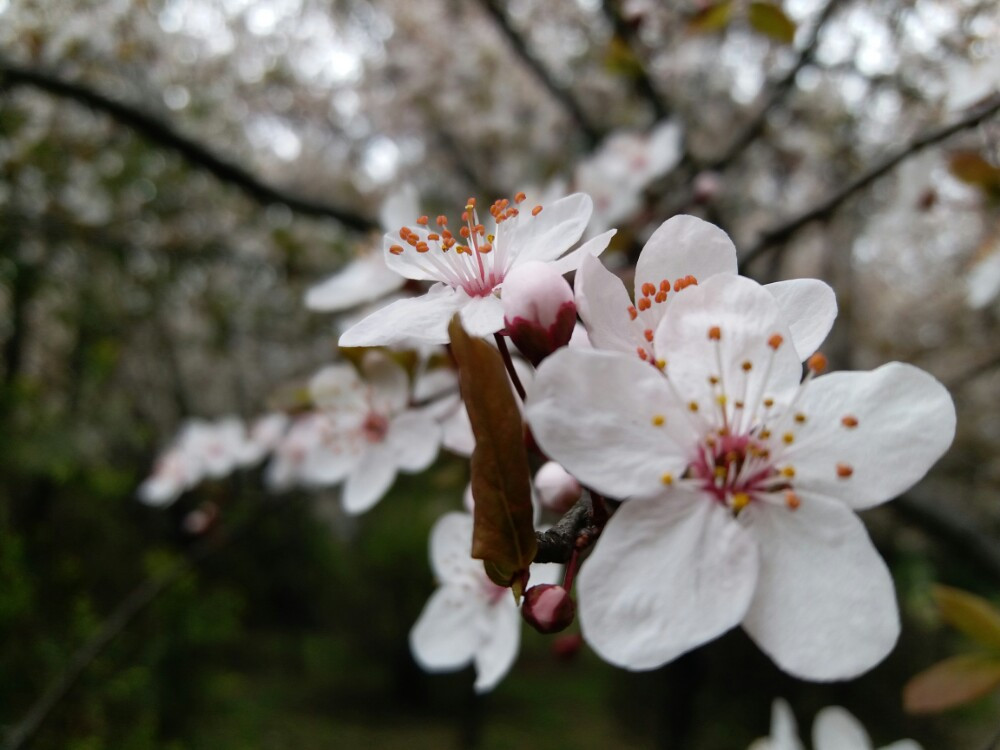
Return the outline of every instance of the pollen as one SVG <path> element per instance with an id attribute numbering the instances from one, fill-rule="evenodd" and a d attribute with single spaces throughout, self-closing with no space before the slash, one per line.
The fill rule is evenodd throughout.
<path id="1" fill-rule="evenodd" d="M 716 376 L 712 375 L 713 376 L 709 376 L 708 381 L 713 386 L 718 384 L 720 379 Z"/>
<path id="2" fill-rule="evenodd" d="M 793 491 L 790 490 L 785 493 L 785 502 L 787 507 L 791 510 L 795 510 L 799 508 L 801 504 L 799 496 Z"/>
<path id="3" fill-rule="evenodd" d="M 666 473 L 662 474 L 660 480 L 662 484 L 668 486 L 672 484 L 674 480 L 673 475 L 667 471 Z"/>
<path id="4" fill-rule="evenodd" d="M 837 463 L 836 468 L 836 473 L 839 478 L 844 479 L 851 477 L 853 474 L 853 468 L 849 464 L 843 463 Z"/>
<path id="5" fill-rule="evenodd" d="M 766 408 L 770 408 L 774 405 L 774 401 L 773 398 L 768 397 L 763 400 L 763 404 Z"/>
<path id="6" fill-rule="evenodd" d="M 745 508 L 749 504 L 751 499 L 749 494 L 744 492 L 739 492 L 732 495 L 731 504 L 733 510 L 738 512 Z"/>
<path id="7" fill-rule="evenodd" d="M 531 211 L 532 216 L 537 216 L 542 210 L 542 206 L 540 205 L 536 205 Z"/>
<path id="8" fill-rule="evenodd" d="M 820 374 L 825 371 L 828 363 L 826 356 L 819 352 L 817 352 L 808 358 L 807 365 L 811 371 L 816 374 Z"/>
<path id="9" fill-rule="evenodd" d="M 708 331 L 708 337 L 710 340 L 719 341 L 721 338 L 721 330 L 719 326 L 711 326 Z"/>
<path id="10" fill-rule="evenodd" d="M 851 415 L 845 415 L 841 420 L 842 425 L 847 428 L 850 429 L 856 428 L 859 424 L 859 420 L 855 417 Z"/>
<path id="11" fill-rule="evenodd" d="M 790 432 L 783 433 L 782 439 L 785 444 L 792 444 L 794 441 L 794 434 Z"/>
<path id="12" fill-rule="evenodd" d="M 657 414 L 652 417 L 651 422 L 653 426 L 659 427 L 664 425 L 666 420 L 664 416 L 660 414 Z"/>
<path id="13" fill-rule="evenodd" d="M 401 245 L 395 244 L 389 247 L 389 252 L 395 255 L 399 255 L 404 252 L 404 248 Z"/>
<path id="14" fill-rule="evenodd" d="M 779 334 L 775 333 L 769 337 L 767 342 L 770 347 L 774 350 L 778 350 L 783 342 L 783 336 Z"/>

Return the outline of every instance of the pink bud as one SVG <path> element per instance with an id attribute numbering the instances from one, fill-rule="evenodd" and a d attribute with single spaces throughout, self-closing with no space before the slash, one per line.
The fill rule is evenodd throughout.
<path id="1" fill-rule="evenodd" d="M 575 603 L 570 595 L 562 586 L 550 584 L 539 584 L 528 589 L 525 593 L 521 611 L 523 619 L 538 631 L 544 634 L 559 632 L 567 627 L 573 622 L 575 615 Z"/>
<path id="2" fill-rule="evenodd" d="M 582 495 L 582 488 L 579 482 L 572 476 L 558 463 L 550 461 L 544 464 L 535 475 L 534 480 L 535 488 L 543 506 L 548 509 L 557 513 L 564 513 L 570 509 Z"/>
<path id="3" fill-rule="evenodd" d="M 567 281 L 548 264 L 540 262 L 526 262 L 514 268 L 504 279 L 501 300 L 504 308 L 506 331 L 518 348 L 535 366 L 546 356 L 569 342 L 576 320 L 576 309 L 572 290 Z"/>

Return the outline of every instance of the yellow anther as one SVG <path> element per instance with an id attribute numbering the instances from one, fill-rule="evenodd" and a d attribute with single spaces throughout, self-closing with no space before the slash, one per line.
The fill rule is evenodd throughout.
<path id="1" fill-rule="evenodd" d="M 744 492 L 740 492 L 732 494 L 731 505 L 734 511 L 740 511 L 748 505 L 751 499 L 749 494 Z"/>
<path id="2" fill-rule="evenodd" d="M 797 413 L 794 417 L 795 422 L 799 423 L 800 424 L 805 422 L 806 420 L 806 415 L 803 413 Z"/>
<path id="3" fill-rule="evenodd" d="M 699 406 L 697 402 L 693 401 L 689 402 L 688 407 L 691 412 L 696 412 L 699 410 Z"/>
<path id="4" fill-rule="evenodd" d="M 761 430 L 760 435 L 761 439 L 766 439 L 770 438 L 771 434 L 770 430 L 764 429 L 765 430 Z"/>
<path id="5" fill-rule="evenodd" d="M 782 439 L 785 444 L 790 444 L 794 442 L 794 434 L 790 432 L 783 433 Z"/>
<path id="6" fill-rule="evenodd" d="M 741 364 L 741 366 L 743 371 L 748 372 L 752 369 L 753 366 L 751 361 L 747 360 Z"/>
<path id="7" fill-rule="evenodd" d="M 766 408 L 770 408 L 774 405 L 774 401 L 773 398 L 765 398 L 763 402 L 763 404 Z"/>
<path id="8" fill-rule="evenodd" d="M 672 484 L 674 480 L 673 475 L 668 472 L 661 475 L 661 484 L 668 486 Z"/>
<path id="9" fill-rule="evenodd" d="M 789 465 L 781 469 L 781 473 L 784 477 L 789 478 L 793 478 L 795 475 L 795 470 L 793 466 Z"/>
<path id="10" fill-rule="evenodd" d="M 725 394 L 721 394 L 716 397 L 717 404 L 721 406 L 725 406 L 727 402 L 727 398 Z"/>
<path id="11" fill-rule="evenodd" d="M 727 468 L 724 466 L 716 466 L 714 469 L 714 475 L 719 478 L 725 478 L 727 474 Z"/>
<path id="12" fill-rule="evenodd" d="M 665 359 L 656 359 L 655 362 L 656 367 L 661 370 L 665 370 L 667 363 Z"/>
<path id="13" fill-rule="evenodd" d="M 651 422 L 653 426 L 659 427 L 664 425 L 666 420 L 664 416 L 660 414 L 657 414 L 652 417 Z"/>

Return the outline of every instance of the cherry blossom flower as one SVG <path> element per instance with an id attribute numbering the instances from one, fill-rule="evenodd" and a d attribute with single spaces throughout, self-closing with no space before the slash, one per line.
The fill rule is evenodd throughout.
<path id="1" fill-rule="evenodd" d="M 680 295 L 654 333 L 657 353 L 669 353 L 662 370 L 617 352 L 562 349 L 542 363 L 528 392 L 526 414 L 541 448 L 585 485 L 625 501 L 609 521 L 578 579 L 583 636 L 607 661 L 632 669 L 654 668 L 740 624 L 781 669 L 799 677 L 817 680 L 845 679 L 870 669 L 893 648 L 900 626 L 891 576 L 854 512 L 893 498 L 919 480 L 950 445 L 955 428 L 955 410 L 947 390 L 929 374 L 907 364 L 891 363 L 870 372 L 836 373 L 819 377 L 821 354 L 810 359 L 812 371 L 802 383 L 799 357 L 790 345 L 791 332 L 773 295 L 750 279 L 721 274 Z"/>
<path id="2" fill-rule="evenodd" d="M 492 690 L 508 672 L 516 659 L 520 644 L 521 620 L 518 607 L 510 590 L 496 585 L 486 576 L 482 561 L 470 557 L 474 520 L 469 513 L 453 512 L 440 517 L 432 529 L 430 543 L 431 566 L 440 586 L 428 601 L 410 633 L 410 647 L 415 659 L 423 669 L 433 672 L 455 671 L 472 663 L 476 671 L 475 689 L 478 694 Z M 560 577 L 561 565 L 531 565 L 530 578 L 532 583 L 554 583 Z"/>
<path id="3" fill-rule="evenodd" d="M 344 480 L 342 503 L 345 511 L 354 514 L 365 512 L 376 504 L 392 485 L 398 472 L 418 472 L 427 468 L 437 456 L 440 443 L 440 428 L 431 416 L 422 410 L 409 408 L 410 385 L 406 372 L 390 358 L 373 351 L 363 360 L 364 382 L 351 365 L 340 364 L 328 366 L 315 375 L 310 383 L 310 391 L 324 421 L 319 427 L 323 432 L 320 446 L 310 457 L 311 466 L 306 479 L 315 484 L 336 484 Z"/>
<path id="4" fill-rule="evenodd" d="M 585 258 L 575 278 L 577 307 L 594 347 L 638 354 L 640 358 L 653 362 L 658 358 L 654 349 L 653 334 L 671 304 L 689 289 L 718 274 L 733 275 L 737 273 L 737 250 L 726 233 L 714 225 L 693 216 L 679 215 L 664 222 L 647 241 L 636 264 L 634 304 L 621 281 L 595 258 Z M 835 294 L 828 285 L 816 279 L 796 279 L 767 285 L 789 323 L 794 345 L 802 360 L 813 353 L 829 332 L 837 313 Z"/>
<path id="5" fill-rule="evenodd" d="M 273 491 L 287 490 L 299 484 L 310 486 L 324 483 L 318 481 L 314 481 L 312 477 L 324 477 L 326 453 L 324 449 L 324 442 L 329 432 L 329 422 L 325 416 L 314 412 L 298 416 L 291 424 L 273 450 L 272 457 L 266 468 L 264 476 L 266 485 Z"/>
<path id="6" fill-rule="evenodd" d="M 379 299 L 401 288 L 407 279 L 387 266 L 380 245 L 371 248 L 346 265 L 334 275 L 308 290 L 305 299 L 306 306 L 311 310 L 331 312 L 339 311 Z M 416 215 L 419 209 L 417 193 L 413 185 L 404 185 L 401 189 L 387 197 L 380 212 L 380 223 L 384 232 L 392 232 Z"/>
<path id="7" fill-rule="evenodd" d="M 493 228 L 490 232 L 481 224 L 474 199 L 470 199 L 463 214 L 463 225 L 456 238 L 449 229 L 446 216 L 438 216 L 433 230 L 428 216 L 418 218 L 413 228 L 405 226 L 397 233 L 384 236 L 385 262 L 389 268 L 410 279 L 436 282 L 424 296 L 396 301 L 359 322 L 340 336 L 341 347 L 388 345 L 404 342 L 444 344 L 448 340 L 447 326 L 454 313 L 459 312 L 465 329 L 473 336 L 486 336 L 504 328 L 503 311 L 499 298 L 505 276 L 518 264 L 533 260 L 549 263 L 561 274 L 575 270 L 586 255 L 600 255 L 615 232 L 606 232 L 568 253 L 584 231 L 593 209 L 590 197 L 575 193 L 546 206 L 522 210 L 508 201 L 496 201 L 490 208 Z"/>
<path id="8" fill-rule="evenodd" d="M 834 706 L 825 708 L 818 713 L 813 725 L 813 750 L 873 750 L 873 745 L 869 736 L 864 728 L 856 718 L 843 708 Z M 783 699 L 774 700 L 772 711 L 771 736 L 755 741 L 748 750 L 803 750 L 803 746 L 798 737 L 796 723 L 790 707 Z M 896 741 L 880 750 L 922 750 L 921 746 L 911 739 Z"/>
<path id="9" fill-rule="evenodd" d="M 289 418 L 284 413 L 272 413 L 263 415 L 254 420 L 247 432 L 246 438 L 239 452 L 238 463 L 242 466 L 250 466 L 260 463 L 279 444 L 289 424 Z"/>
<path id="10" fill-rule="evenodd" d="M 137 495 L 140 501 L 149 506 L 165 506 L 174 503 L 182 494 L 199 480 L 198 468 L 190 455 L 180 446 L 174 445 L 157 458 L 152 474 L 144 480 L 137 490 Z"/>

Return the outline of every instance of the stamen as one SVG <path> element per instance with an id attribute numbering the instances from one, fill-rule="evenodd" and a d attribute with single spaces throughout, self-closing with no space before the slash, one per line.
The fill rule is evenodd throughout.
<path id="1" fill-rule="evenodd" d="M 389 247 L 389 252 L 395 255 L 399 255 L 404 252 L 404 248 L 400 245 L 396 244 Z"/>
<path id="2" fill-rule="evenodd" d="M 709 328 L 708 337 L 710 340 L 719 341 L 721 338 L 721 330 L 719 326 L 713 326 Z"/>
<path id="3" fill-rule="evenodd" d="M 785 492 L 785 500 L 787 507 L 791 510 L 795 510 L 799 508 L 801 504 L 801 502 L 797 494 L 791 490 Z"/>
<path id="4" fill-rule="evenodd" d="M 801 424 L 806 421 L 806 415 L 800 412 L 795 414 L 794 419 L 795 422 Z"/>
<path id="5" fill-rule="evenodd" d="M 652 342 L 654 338 L 654 333 L 653 329 L 645 329 L 644 336 L 648 342 Z"/>
<path id="6" fill-rule="evenodd" d="M 659 427 L 664 425 L 666 420 L 664 416 L 660 414 L 657 414 L 652 417 L 651 422 L 653 426 Z"/>
<path id="7" fill-rule="evenodd" d="M 783 433 L 782 439 L 785 444 L 792 444 L 794 441 L 794 434 L 790 432 Z"/>
<path id="8" fill-rule="evenodd" d="M 849 464 L 843 463 L 836 463 L 836 472 L 838 477 L 844 479 L 851 477 L 853 473 L 853 468 Z"/>
<path id="9" fill-rule="evenodd" d="M 637 317 L 638 313 L 635 307 L 630 305 L 627 309 L 630 319 L 634 321 Z"/>
<path id="10" fill-rule="evenodd" d="M 733 493 L 732 497 L 731 506 L 734 511 L 738 512 L 745 508 L 749 504 L 751 499 L 749 494 L 744 492 Z"/>
<path id="11" fill-rule="evenodd" d="M 662 474 L 660 480 L 662 484 L 668 486 L 672 484 L 674 480 L 673 475 L 667 471 L 666 473 Z"/>
<path id="12" fill-rule="evenodd" d="M 666 369 L 667 364 L 666 360 L 661 358 L 662 359 L 656 359 L 655 364 L 658 369 L 662 371 Z"/>
<path id="13" fill-rule="evenodd" d="M 646 282 L 641 285 L 641 290 L 642 294 L 646 297 L 653 296 L 657 290 L 654 284 Z"/>
<path id="14" fill-rule="evenodd" d="M 825 371 L 828 363 L 826 356 L 819 352 L 816 352 L 808 359 L 807 364 L 811 371 L 816 374 L 820 374 Z"/>
<path id="15" fill-rule="evenodd" d="M 419 225 L 423 226 L 427 226 L 429 220 L 428 216 L 424 215 L 422 216 L 421 216 L 416 220 Z"/>
<path id="16" fill-rule="evenodd" d="M 779 349 L 783 342 L 783 338 L 780 334 L 774 333 L 768 340 L 768 345 L 774 350 Z"/>
<path id="17" fill-rule="evenodd" d="M 647 310 L 651 307 L 652 303 L 648 297 L 643 297 L 637 301 L 637 306 L 639 311 L 643 311 Z"/>
<path id="18" fill-rule="evenodd" d="M 514 201 L 519 204 L 523 202 L 526 198 L 526 194 L 523 192 L 517 192 L 514 197 Z"/>
<path id="19" fill-rule="evenodd" d="M 849 429 L 857 428 L 859 421 L 855 416 L 847 415 L 842 418 L 841 422 L 843 426 Z"/>
<path id="20" fill-rule="evenodd" d="M 540 205 L 536 205 L 532 210 L 531 212 L 532 216 L 537 216 L 542 210 L 542 206 Z"/>

